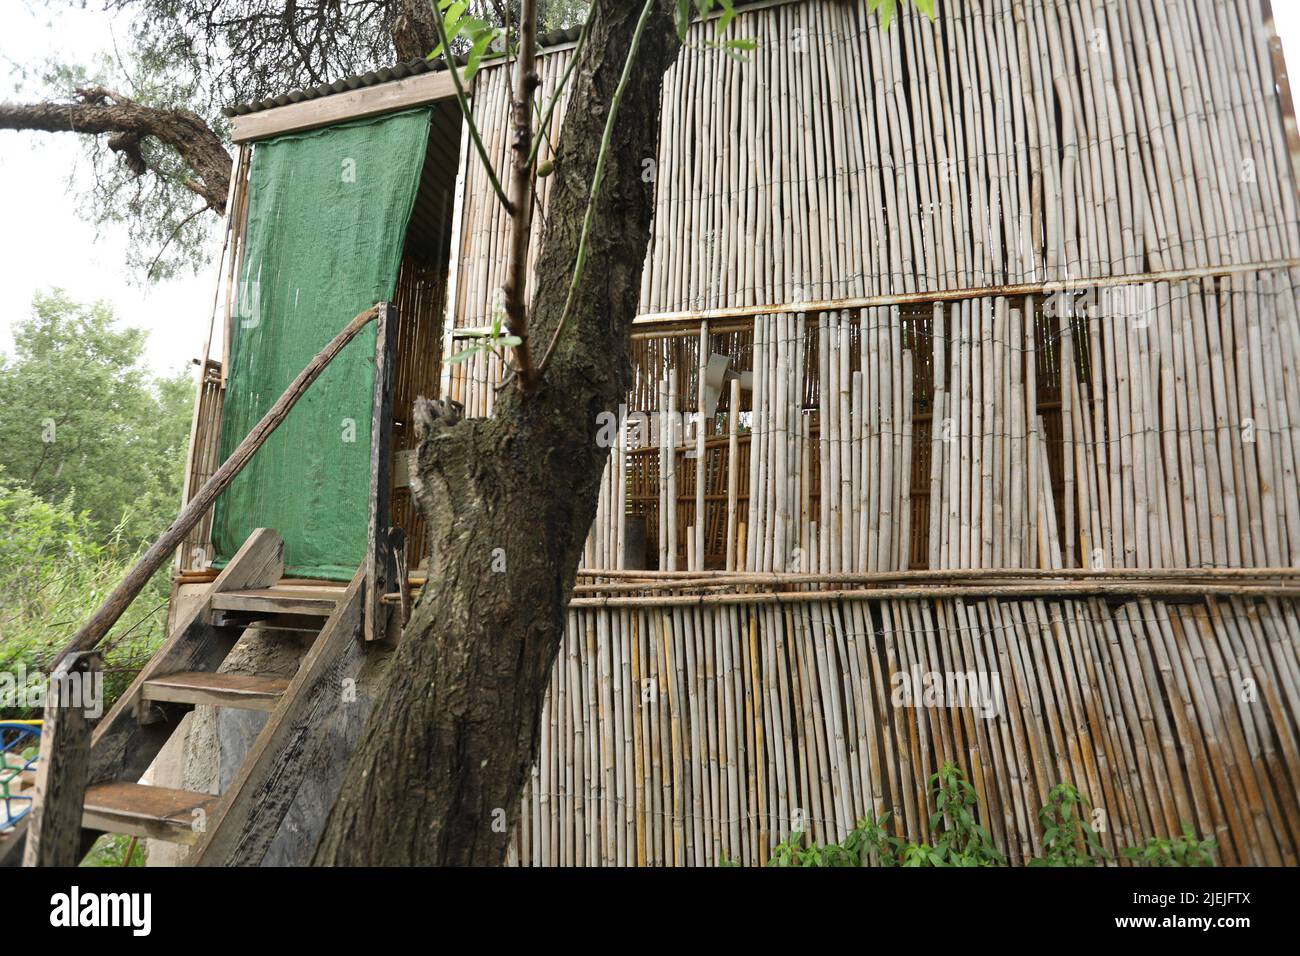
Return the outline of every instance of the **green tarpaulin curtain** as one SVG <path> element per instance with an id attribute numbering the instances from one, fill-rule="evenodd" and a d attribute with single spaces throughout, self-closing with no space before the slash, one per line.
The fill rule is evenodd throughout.
<path id="1" fill-rule="evenodd" d="M 237 293 L 222 429 L 221 453 L 224 460 L 306 365 L 356 314 L 394 294 L 406 229 L 418 187 L 429 130 L 430 110 L 420 109 L 259 142 L 253 151 L 244 257 Z M 364 557 L 367 531 L 376 326 L 372 323 L 331 363 L 216 504 L 213 533 L 218 566 L 229 560 L 256 527 L 272 528 L 284 538 L 287 575 L 349 580 Z"/>

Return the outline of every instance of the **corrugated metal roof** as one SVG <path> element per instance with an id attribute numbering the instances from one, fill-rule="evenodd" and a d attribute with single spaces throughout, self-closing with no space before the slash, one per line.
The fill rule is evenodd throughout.
<path id="1" fill-rule="evenodd" d="M 297 91 L 262 100 L 223 109 L 223 113 L 228 117 L 241 116 L 278 107 L 381 84 L 429 72 L 438 72 L 446 69 L 445 61 L 440 57 L 436 62 L 421 58 Z M 580 33 L 580 27 L 550 32 L 539 38 L 538 43 L 541 48 L 553 47 L 576 42 Z M 464 57 L 456 57 L 458 65 L 463 65 Z"/>

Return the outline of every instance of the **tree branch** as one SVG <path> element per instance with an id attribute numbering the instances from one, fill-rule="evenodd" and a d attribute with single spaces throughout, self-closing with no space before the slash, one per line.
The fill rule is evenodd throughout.
<path id="1" fill-rule="evenodd" d="M 528 312 L 526 298 L 526 270 L 532 218 L 532 144 L 534 133 L 532 126 L 534 92 L 541 83 L 536 71 L 536 42 L 537 28 L 535 0 L 522 0 L 518 27 L 519 47 L 513 83 L 510 200 L 512 209 L 506 275 L 504 286 L 507 330 L 521 340 L 514 350 L 520 384 L 526 392 L 535 386 L 536 378 L 528 338 Z"/>
<path id="2" fill-rule="evenodd" d="M 78 89 L 71 101 L 26 104 L 0 103 L 0 129 L 79 133 L 87 135 L 108 135 L 107 143 L 137 177 L 149 172 L 164 177 L 165 172 L 152 163 L 141 147 L 143 139 L 151 137 L 175 150 L 194 174 L 182 183 L 205 201 L 207 207 L 223 216 L 233 164 L 221 140 L 200 116 L 186 109 L 161 109 L 145 106 L 100 85 Z"/>
<path id="3" fill-rule="evenodd" d="M 453 81 L 457 101 L 467 125 L 469 133 L 484 166 L 485 171 L 494 190 L 508 213 L 513 212 L 510 202 L 502 188 L 482 140 L 467 99 L 463 86 L 460 73 L 452 53 L 441 14 L 437 14 L 434 21 L 442 56 Z"/>

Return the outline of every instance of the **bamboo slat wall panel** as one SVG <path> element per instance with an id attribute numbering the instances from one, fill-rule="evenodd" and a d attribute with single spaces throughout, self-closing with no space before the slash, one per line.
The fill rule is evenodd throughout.
<path id="1" fill-rule="evenodd" d="M 761 864 L 775 844 L 800 827 L 818 842 L 841 838 L 865 814 L 892 811 L 898 832 L 918 841 L 925 837 L 928 777 L 947 759 L 965 768 L 980 797 L 979 817 L 1013 864 L 1043 852 L 1036 814 L 1054 783 L 1070 780 L 1101 810 L 1101 841 L 1110 851 L 1180 832 L 1182 821 L 1218 840 L 1223 864 L 1296 864 L 1300 844 L 1297 659 L 1300 625 L 1294 602 L 1233 598 L 1178 605 L 1142 598 L 1110 607 L 1104 600 L 827 601 L 798 604 L 572 610 L 543 713 L 539 761 L 524 797 L 509 859 L 521 865 L 716 865 L 722 858 Z M 940 675 L 941 697 L 930 706 L 911 706 L 897 688 L 932 671 Z M 966 677 L 967 698 L 944 675 Z"/>
<path id="2" fill-rule="evenodd" d="M 1300 256 L 1300 217 L 1261 5 L 1230 0 L 1176 0 L 1159 4 L 1085 0 L 970 0 L 942 3 L 937 23 L 908 8 L 887 33 L 862 2 L 812 0 L 741 12 L 728 33 L 760 41 L 748 64 L 708 50 L 687 47 L 665 78 L 661 148 L 651 168 L 656 184 L 655 216 L 642 293 L 642 313 L 757 305 L 1094 277 L 1279 260 Z M 487 325 L 502 276 L 506 222 L 474 156 L 470 159 L 460 260 L 459 325 Z M 484 69 L 476 78 L 475 105 L 492 156 L 503 161 L 507 147 L 506 70 Z M 551 89 L 571 53 L 541 58 L 544 91 Z M 713 24 L 699 24 L 693 32 L 711 35 Z"/>
<path id="3" fill-rule="evenodd" d="M 744 12 L 730 30 L 761 41 L 749 64 L 688 48 L 666 79 L 653 230 L 642 310 L 722 307 L 1117 275 L 1270 261 L 1300 255 L 1294 186 L 1260 10 L 1255 3 L 943 3 L 937 24 L 909 12 L 886 34 L 862 4 L 812 1 Z M 1294 275 L 1260 269 L 1220 278 L 1094 290 L 1102 305 L 1083 320 L 1043 312 L 1080 297 L 989 297 L 919 307 L 762 315 L 707 331 L 710 351 L 730 355 L 732 369 L 756 373 L 737 422 L 748 441 L 731 546 L 746 538 L 735 565 L 752 569 L 872 570 L 899 567 L 1113 567 L 1289 564 L 1300 556 L 1300 446 Z M 654 416 L 649 440 L 661 458 L 674 446 L 673 468 L 626 461 L 626 440 L 608 469 L 588 559 L 621 568 L 627 473 L 656 474 L 660 503 L 639 506 L 662 568 L 716 565 L 708 519 L 697 529 L 691 502 L 701 353 L 691 332 L 637 339 L 628 409 Z M 457 325 L 485 324 L 503 265 L 504 217 L 471 156 L 459 264 Z M 451 393 L 473 415 L 490 415 L 501 362 L 483 355 L 453 368 Z M 481 71 L 474 98 L 495 156 L 505 152 L 505 71 Z M 541 58 L 546 84 L 554 84 L 570 53 Z M 726 435 L 727 394 L 704 437 Z"/>
<path id="4" fill-rule="evenodd" d="M 1046 296 L 978 298 L 933 306 L 931 317 L 882 308 L 755 318 L 745 370 L 755 372 L 750 407 L 738 421 L 747 449 L 739 482 L 743 567 L 752 570 L 871 571 L 918 567 L 1118 568 L 1295 566 L 1300 560 L 1300 270 L 1277 269 L 1173 283 L 1159 282 Z M 699 351 L 686 338 L 638 366 L 638 379 L 666 370 L 657 395 L 638 385 L 650 405 L 651 457 L 678 448 L 676 471 L 641 461 L 632 470 L 659 480 L 659 505 L 635 510 L 657 517 L 661 569 L 682 567 L 694 511 L 666 505 L 689 495 L 698 406 L 693 399 Z M 603 498 L 593 533 L 615 522 L 614 495 Z M 705 424 L 713 437 L 727 432 L 727 417 Z M 605 477 L 612 489 L 619 479 L 616 454 Z"/>
<path id="5" fill-rule="evenodd" d="M 489 325 L 495 312 L 502 309 L 499 290 L 504 282 L 509 221 L 475 152 L 470 149 L 464 169 L 466 180 L 462 211 L 461 243 L 458 255 L 457 327 Z M 509 167 L 509 70 L 484 68 L 475 76 L 472 108 L 486 149 L 498 172 Z M 573 53 L 561 51 L 538 58 L 537 67 L 542 84 L 537 93 L 539 102 L 548 102 Z M 558 141 L 568 98 L 556 109 L 539 150 L 539 163 L 553 158 L 550 146 Z M 531 299 L 535 286 L 531 267 L 539 250 L 544 214 L 536 214 L 533 220 L 528 295 Z M 549 178 L 537 179 L 538 207 L 544 211 L 549 193 Z"/>
<path id="6" fill-rule="evenodd" d="M 392 447 L 394 456 L 413 451 L 416 444 L 412 414 L 416 396 L 432 396 L 438 393 L 442 353 L 442 320 L 445 313 L 446 271 L 443 265 L 424 267 L 408 256 L 402 262 L 394 295 L 399 320 L 396 347 L 397 364 L 394 380 Z M 391 494 L 393 523 L 406 532 L 408 567 L 417 567 L 425 557 L 427 541 L 423 520 L 405 483 L 399 484 L 399 475 L 394 467 Z"/>

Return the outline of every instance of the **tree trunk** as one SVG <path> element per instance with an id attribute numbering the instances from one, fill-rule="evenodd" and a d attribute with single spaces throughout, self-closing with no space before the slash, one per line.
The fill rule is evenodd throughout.
<path id="1" fill-rule="evenodd" d="M 399 62 L 407 62 L 424 58 L 438 46 L 438 37 L 434 19 L 434 0 L 400 0 L 390 33 Z"/>
<path id="2" fill-rule="evenodd" d="M 592 225 L 586 278 L 541 386 L 525 397 L 516 383 L 502 395 L 494 419 L 448 421 L 428 402 L 417 408 L 418 462 L 413 492 L 430 529 L 430 576 L 374 706 L 315 857 L 320 865 L 494 865 L 502 862 L 536 750 L 543 699 L 562 637 L 566 610 L 609 450 L 596 442 L 601 413 L 616 410 L 630 382 L 630 339 L 650 225 L 654 181 L 643 181 L 643 163 L 657 154 L 662 76 L 679 49 L 668 0 L 656 0 L 614 130 L 606 177 Z M 566 115 L 537 272 L 532 327 L 538 341 L 548 341 L 563 310 L 606 116 L 630 47 L 641 4 L 597 0 L 589 40 L 573 77 L 572 108 Z"/>

